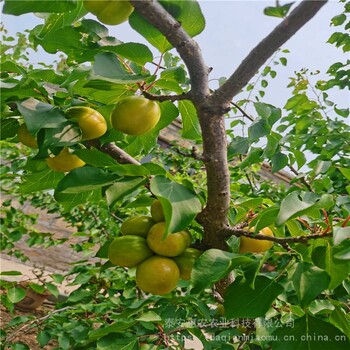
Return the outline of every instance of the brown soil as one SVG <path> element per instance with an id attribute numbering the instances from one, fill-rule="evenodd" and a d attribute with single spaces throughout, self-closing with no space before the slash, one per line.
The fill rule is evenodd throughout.
<path id="1" fill-rule="evenodd" d="M 20 316 L 34 316 L 36 320 L 44 317 L 50 311 L 52 311 L 52 305 L 48 304 L 44 304 L 43 306 L 35 310 L 28 312 L 22 311 L 15 309 L 14 313 L 12 314 L 4 307 L 1 304 L 0 309 L 0 321 L 1 329 L 5 330 L 7 334 L 7 338 L 11 341 L 5 345 L 5 348 L 1 344 L 0 348 L 6 350 L 10 349 L 10 344 L 20 342 L 26 344 L 30 350 L 43 350 L 41 349 L 50 350 L 58 347 L 57 343 L 54 341 L 50 341 L 46 346 L 42 348 L 38 343 L 36 339 L 38 332 L 38 328 L 35 323 L 30 320 L 25 323 L 16 326 L 10 327 L 7 326 L 11 320 L 15 317 Z"/>

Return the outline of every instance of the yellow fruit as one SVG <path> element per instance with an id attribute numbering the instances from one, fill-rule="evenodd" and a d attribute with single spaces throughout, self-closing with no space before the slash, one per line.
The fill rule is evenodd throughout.
<path id="1" fill-rule="evenodd" d="M 174 257 L 173 260 L 175 261 L 179 268 L 180 272 L 180 278 L 185 280 L 189 280 L 191 278 L 191 274 L 193 266 L 196 260 L 201 254 L 202 253 L 200 250 L 193 248 L 187 248 L 183 253 L 178 256 Z"/>
<path id="2" fill-rule="evenodd" d="M 164 257 L 155 255 L 151 257 L 143 262 L 137 267 L 136 276 L 136 282 L 139 288 L 145 292 L 151 293 L 155 295 L 162 295 L 168 293 L 173 290 L 176 286 L 178 282 L 180 273 L 178 267 L 175 262 L 171 259 Z"/>
<path id="3" fill-rule="evenodd" d="M 191 242 L 191 237 L 187 231 L 182 231 L 168 234 L 168 236 L 164 239 L 165 226 L 165 222 L 161 222 L 154 225 L 150 230 L 147 236 L 147 242 L 151 250 L 155 252 L 156 254 L 164 256 L 173 257 L 180 255 L 188 247 Z"/>
<path id="4" fill-rule="evenodd" d="M 122 23 L 126 21 L 133 11 L 133 7 L 128 1 L 122 0 L 94 0 L 96 1 L 85 0 L 84 5 L 87 10 L 93 14 L 96 15 L 100 22 L 109 25 L 116 25 Z"/>
<path id="5" fill-rule="evenodd" d="M 28 130 L 28 129 L 25 123 L 21 124 L 18 130 L 18 140 L 23 144 L 29 147 L 36 149 L 38 148 L 38 145 L 36 140 L 33 136 Z"/>
<path id="6" fill-rule="evenodd" d="M 85 165 L 85 162 L 75 155 L 70 153 L 68 148 L 64 147 L 60 153 L 57 156 L 46 158 L 47 165 L 52 169 L 59 172 L 68 172 L 76 168 L 81 167 Z"/>
<path id="7" fill-rule="evenodd" d="M 156 200 L 154 200 L 151 206 L 151 215 L 153 219 L 157 222 L 161 222 L 165 221 L 164 211 L 160 202 L 157 198 Z"/>
<path id="8" fill-rule="evenodd" d="M 264 252 L 268 250 L 272 247 L 273 243 L 272 241 L 264 240 L 259 240 L 242 236 L 241 238 L 241 242 L 239 252 L 242 253 L 259 253 Z M 259 235 L 260 234 L 268 236 L 274 236 L 273 233 L 270 228 L 266 227 L 259 231 Z M 251 228 L 250 231 L 254 231 L 254 228 Z"/>
<path id="9" fill-rule="evenodd" d="M 153 253 L 148 247 L 146 239 L 142 237 L 138 236 L 129 235 L 115 238 L 109 246 L 108 251 L 108 257 L 111 262 L 115 265 L 132 268 L 136 266 L 140 264 L 140 263 L 153 255 Z"/>
<path id="10" fill-rule="evenodd" d="M 135 217 L 125 220 L 121 226 L 121 231 L 123 235 L 135 235 L 139 236 L 146 237 L 150 229 L 155 223 L 155 222 L 151 217 L 147 216 L 138 216 L 140 217 Z"/>
<path id="11" fill-rule="evenodd" d="M 152 101 L 140 96 L 130 96 L 125 98 L 115 106 L 111 116 L 111 123 L 115 129 L 129 135 L 139 135 L 147 132 L 153 129 L 159 121 L 161 112 L 158 104 L 156 101 Z"/>
<path id="12" fill-rule="evenodd" d="M 68 118 L 77 122 L 82 132 L 82 140 L 89 140 L 96 139 L 105 134 L 107 130 L 107 123 L 104 117 L 97 111 L 91 108 L 82 106 L 76 106 L 78 107 L 73 107 L 67 110 L 66 114 L 67 114 Z"/>

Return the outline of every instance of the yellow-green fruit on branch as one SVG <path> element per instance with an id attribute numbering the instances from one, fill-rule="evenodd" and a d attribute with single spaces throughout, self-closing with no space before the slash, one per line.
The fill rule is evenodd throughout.
<path id="1" fill-rule="evenodd" d="M 152 202 L 151 209 L 150 208 L 152 218 L 157 222 L 163 222 L 165 221 L 165 217 L 161 202 L 157 199 Z"/>
<path id="2" fill-rule="evenodd" d="M 17 132 L 19 142 L 31 148 L 36 149 L 38 148 L 38 145 L 36 140 L 33 135 L 29 132 L 27 127 L 24 123 L 19 126 L 18 133 Z"/>
<path id="3" fill-rule="evenodd" d="M 164 238 L 165 228 L 165 222 L 161 222 L 154 225 L 150 230 L 147 236 L 147 242 L 151 250 L 155 252 L 156 254 L 169 257 L 174 257 L 179 255 L 184 252 L 186 248 L 190 245 L 191 241 L 191 235 L 186 231 L 182 231 L 168 234 L 166 238 Z"/>
<path id="4" fill-rule="evenodd" d="M 163 295 L 168 293 L 175 289 L 177 284 L 179 280 L 180 274 L 179 269 L 175 262 L 172 259 L 161 256 L 156 255 L 151 257 L 143 262 L 137 267 L 136 276 L 136 282 L 139 288 L 145 292 L 151 293 L 155 295 Z"/>
<path id="5" fill-rule="evenodd" d="M 242 236 L 241 239 L 240 247 L 239 252 L 242 253 L 260 253 L 264 252 L 268 250 L 273 246 L 273 242 L 268 240 L 259 240 Z M 269 227 L 266 227 L 259 231 L 259 235 L 260 234 L 267 236 L 274 236 L 273 232 L 272 231 Z M 251 228 L 250 231 L 253 232 L 255 228 Z"/>
<path id="6" fill-rule="evenodd" d="M 115 129 L 129 135 L 141 135 L 153 129 L 159 121 L 161 113 L 158 102 L 147 99 L 141 96 L 130 96 L 117 103 L 111 115 L 111 123 Z"/>
<path id="7" fill-rule="evenodd" d="M 145 238 L 138 236 L 128 235 L 115 238 L 109 246 L 108 251 L 108 257 L 111 262 L 116 265 L 129 268 L 134 267 L 138 265 L 145 260 L 153 255 L 153 252 L 148 248 L 147 242 Z"/>
<path id="8" fill-rule="evenodd" d="M 156 223 L 151 217 L 147 216 L 140 216 L 136 217 L 133 217 L 126 220 L 122 223 L 121 227 L 121 231 L 123 235 L 135 235 L 139 236 L 146 237 L 151 227 Z"/>
<path id="9" fill-rule="evenodd" d="M 107 123 L 104 117 L 97 111 L 91 108 L 83 106 L 71 107 L 73 108 L 68 109 L 66 113 L 69 119 L 77 122 L 82 132 L 82 140 L 89 140 L 96 139 L 105 134 L 107 130 Z"/>
<path id="10" fill-rule="evenodd" d="M 115 25 L 120 24 L 126 21 L 133 11 L 133 7 L 129 1 L 121 0 L 85 0 L 84 5 L 86 9 L 97 17 L 99 21 L 105 24 L 110 25 Z"/>
<path id="11" fill-rule="evenodd" d="M 85 165 L 85 162 L 75 155 L 70 153 L 69 149 L 65 146 L 60 153 L 57 156 L 46 158 L 46 162 L 49 167 L 50 168 L 56 171 L 61 172 L 68 172 L 76 168 L 81 167 Z"/>
<path id="12" fill-rule="evenodd" d="M 203 253 L 199 250 L 194 248 L 187 248 L 183 253 L 178 256 L 173 258 L 174 262 L 175 261 L 179 268 L 180 272 L 180 278 L 185 280 L 189 280 L 191 278 L 191 274 L 193 266 L 198 257 Z"/>

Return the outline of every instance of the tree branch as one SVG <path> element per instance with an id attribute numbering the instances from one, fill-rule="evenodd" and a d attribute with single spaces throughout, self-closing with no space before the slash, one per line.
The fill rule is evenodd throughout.
<path id="1" fill-rule="evenodd" d="M 105 153 L 108 154 L 114 159 L 118 161 L 118 163 L 124 164 L 128 164 L 141 165 L 141 163 L 139 162 L 127 153 L 122 149 L 112 143 L 108 143 L 102 146 L 101 146 L 100 150 Z"/>
<path id="2" fill-rule="evenodd" d="M 209 70 L 204 61 L 199 46 L 187 33 L 181 26 L 181 24 L 175 19 L 155 0 L 131 0 L 130 2 L 135 8 L 138 13 L 142 15 L 145 19 L 159 30 L 176 49 L 186 65 L 189 72 L 191 83 L 191 88 L 194 100 L 199 100 L 209 95 L 208 78 Z"/>
<path id="3" fill-rule="evenodd" d="M 300 3 L 300 5 L 296 8 L 264 39 L 252 50 L 226 82 L 219 88 L 216 91 L 211 98 L 214 101 L 218 103 L 227 103 L 245 87 L 253 76 L 272 54 L 282 45 L 286 42 L 302 27 L 326 4 L 327 0 L 311 1 L 305 0 Z"/>
<path id="4" fill-rule="evenodd" d="M 171 102 L 182 100 L 190 100 L 191 94 L 189 93 L 184 93 L 180 95 L 157 95 L 149 93 L 146 91 L 142 91 L 143 96 L 144 96 L 150 100 L 153 100 L 161 102 L 166 101 L 173 101 Z"/>

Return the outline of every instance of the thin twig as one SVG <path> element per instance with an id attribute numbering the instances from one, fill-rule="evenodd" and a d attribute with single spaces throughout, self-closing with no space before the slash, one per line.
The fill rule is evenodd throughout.
<path id="1" fill-rule="evenodd" d="M 9 342 L 16 337 L 17 334 L 22 332 L 26 330 L 35 324 L 39 324 L 41 323 L 55 314 L 58 313 L 71 309 L 74 307 L 68 306 L 65 307 L 57 310 L 55 310 L 51 312 L 47 315 L 37 319 L 31 321 L 30 323 L 26 324 L 11 334 L 7 337 L 6 342 Z"/>
<path id="2" fill-rule="evenodd" d="M 173 101 L 171 102 L 182 100 L 189 100 L 191 96 L 191 94 L 190 92 L 184 93 L 180 95 L 157 95 L 149 93 L 146 91 L 142 91 L 143 96 L 144 96 L 150 100 L 155 100 L 160 102 L 167 101 Z"/>

